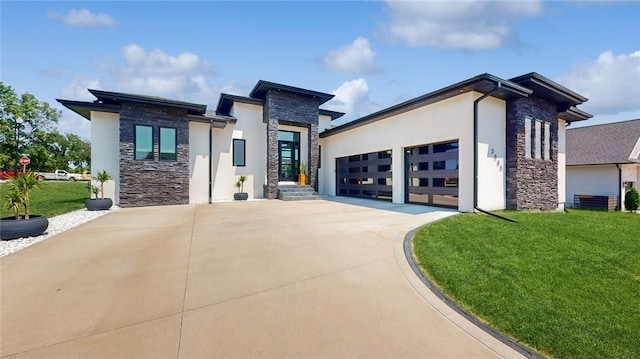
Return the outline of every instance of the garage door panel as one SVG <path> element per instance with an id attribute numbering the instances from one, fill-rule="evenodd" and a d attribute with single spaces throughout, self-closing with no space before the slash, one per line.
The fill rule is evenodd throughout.
<path id="1" fill-rule="evenodd" d="M 459 175 L 458 140 L 441 143 L 429 144 L 405 148 L 405 202 L 452 207 L 458 207 L 458 179 Z"/>
<path id="2" fill-rule="evenodd" d="M 392 191 L 392 165 L 391 150 L 385 150 L 376 152 L 347 156 L 336 159 L 337 164 L 336 166 L 337 170 L 336 193 L 342 196 L 347 196 L 390 200 Z"/>

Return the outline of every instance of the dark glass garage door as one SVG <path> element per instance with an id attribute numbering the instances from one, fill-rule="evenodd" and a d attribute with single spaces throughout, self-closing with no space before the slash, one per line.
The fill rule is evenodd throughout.
<path id="1" fill-rule="evenodd" d="M 337 175 L 337 184 L 336 193 L 340 196 L 345 196 L 391 200 L 392 198 L 392 165 L 391 150 L 381 151 L 344 157 L 336 159 Z"/>
<path id="2" fill-rule="evenodd" d="M 406 178 L 405 202 L 458 208 L 458 184 L 459 172 L 458 141 L 451 141 L 442 143 L 426 144 L 405 149 Z"/>

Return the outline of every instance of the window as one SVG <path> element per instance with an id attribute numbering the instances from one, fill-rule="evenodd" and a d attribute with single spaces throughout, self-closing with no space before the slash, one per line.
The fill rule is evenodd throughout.
<path id="1" fill-rule="evenodd" d="M 177 132 L 176 128 L 170 128 L 160 127 L 159 156 L 159 160 L 172 161 L 177 160 L 177 148 L 176 144 L 177 140 Z"/>
<path id="2" fill-rule="evenodd" d="M 456 140 L 455 142 L 451 142 L 433 145 L 433 153 L 442 153 L 457 152 L 458 150 L 458 143 Z"/>
<path id="3" fill-rule="evenodd" d="M 541 153 L 542 137 L 541 135 L 542 121 L 538 120 L 535 121 L 534 146 L 534 157 L 537 159 L 541 159 Z"/>
<path id="4" fill-rule="evenodd" d="M 233 139 L 233 166 L 237 166 L 244 167 L 245 165 L 245 158 L 246 160 L 245 151 L 245 140 L 243 139 Z"/>
<path id="5" fill-rule="evenodd" d="M 318 149 L 318 169 L 322 168 L 321 167 L 322 161 L 322 148 L 319 144 Z"/>
<path id="6" fill-rule="evenodd" d="M 154 160 L 153 147 L 153 127 L 140 125 L 135 125 L 134 132 L 135 130 L 134 138 L 135 156 L 135 160 Z"/>
<path id="7" fill-rule="evenodd" d="M 544 159 L 546 160 L 550 160 L 550 144 L 551 146 L 550 139 L 550 123 L 546 122 L 544 124 Z"/>
<path id="8" fill-rule="evenodd" d="M 532 142 L 531 137 L 532 133 L 531 126 L 532 119 L 526 116 L 525 121 L 525 139 L 524 137 L 525 143 L 525 158 L 532 158 L 531 152 L 532 146 Z"/>

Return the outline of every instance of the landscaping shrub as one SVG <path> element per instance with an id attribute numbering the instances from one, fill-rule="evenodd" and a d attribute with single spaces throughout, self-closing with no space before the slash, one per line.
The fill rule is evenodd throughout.
<path id="1" fill-rule="evenodd" d="M 636 188 L 633 187 L 626 191 L 625 196 L 624 205 L 625 203 L 625 208 L 630 211 L 634 211 L 638 209 L 640 205 L 640 196 Z"/>

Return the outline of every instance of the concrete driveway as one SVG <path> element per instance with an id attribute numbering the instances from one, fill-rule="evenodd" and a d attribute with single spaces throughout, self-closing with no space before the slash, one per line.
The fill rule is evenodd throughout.
<path id="1" fill-rule="evenodd" d="M 518 353 L 469 323 L 435 297 L 413 273 L 404 256 L 401 244 L 406 233 L 419 225 L 451 215 L 452 211 L 430 211 L 424 207 L 396 206 L 380 209 L 330 201 L 283 202 L 276 200 L 122 209 L 1 259 L 1 317 L 0 356 L 62 358 L 172 358 L 259 357 L 290 358 L 302 357 L 439 358 L 474 358 L 519 357 Z"/>

